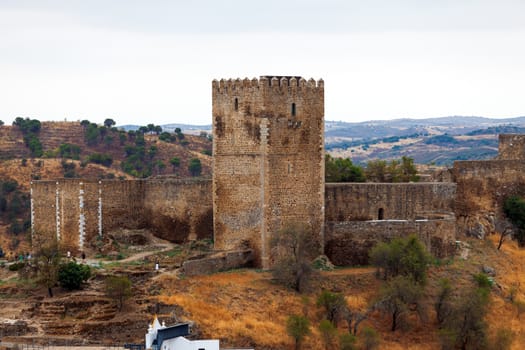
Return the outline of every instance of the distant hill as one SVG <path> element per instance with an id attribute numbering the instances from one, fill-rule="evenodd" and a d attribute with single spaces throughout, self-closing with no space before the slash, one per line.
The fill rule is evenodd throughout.
<path id="1" fill-rule="evenodd" d="M 498 146 L 497 135 L 501 133 L 525 133 L 525 117 L 498 119 L 479 117 L 454 116 L 453 117 L 418 119 L 400 119 L 380 121 L 370 121 L 353 123 L 332 121 L 325 121 L 325 147 L 328 153 L 334 156 L 350 157 L 354 162 L 363 163 L 372 159 L 389 159 L 398 158 L 404 155 L 414 158 L 417 163 L 424 164 L 451 165 L 456 160 L 478 160 L 494 158 L 497 154 Z"/>
<path id="2" fill-rule="evenodd" d="M 183 133 L 198 135 L 202 131 L 209 133 L 211 133 L 212 129 L 212 125 L 197 125 L 185 124 L 174 123 L 162 125 L 162 130 L 170 132 L 174 132 L 176 128 L 180 128 Z M 138 125 L 131 125 L 122 125 L 117 128 L 128 131 L 132 130 L 136 131 L 141 127 Z"/>
<path id="3" fill-rule="evenodd" d="M 525 133 L 525 117 L 507 118 L 500 119 L 471 116 L 452 116 L 437 118 L 415 119 L 406 118 L 390 120 L 375 120 L 360 122 L 325 121 L 325 145 L 326 151 L 334 156 L 350 157 L 354 162 L 363 163 L 372 159 L 392 159 L 407 155 L 413 157 L 417 163 L 424 164 L 450 165 L 456 160 L 477 160 L 493 158 L 497 155 L 498 142 L 497 135 L 501 133 Z M 212 131 L 212 125 L 198 125 L 174 123 L 161 126 L 164 130 L 172 132 L 179 127 L 183 133 L 198 135 L 203 131 L 210 135 Z M 118 127 L 127 130 L 137 130 L 139 125 L 123 125 Z"/>

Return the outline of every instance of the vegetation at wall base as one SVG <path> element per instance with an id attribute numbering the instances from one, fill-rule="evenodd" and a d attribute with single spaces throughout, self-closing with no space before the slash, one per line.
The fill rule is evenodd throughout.
<path id="1" fill-rule="evenodd" d="M 521 247 L 525 246 L 525 199 L 519 196 L 511 196 L 504 200 L 503 210 L 505 214 L 509 219 L 515 227 L 515 232 L 514 237 L 518 243 Z"/>

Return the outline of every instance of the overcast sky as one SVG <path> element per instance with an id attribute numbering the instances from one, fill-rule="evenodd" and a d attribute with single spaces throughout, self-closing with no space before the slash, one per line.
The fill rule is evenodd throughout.
<path id="1" fill-rule="evenodd" d="M 497 117 L 525 116 L 525 0 L 266 0 L 260 1 L 238 0 L 74 0 L 52 1 L 0 0 L 0 119 L 9 124 L 17 116 L 49 120 L 83 120 L 101 122 L 106 118 L 113 118 L 119 124 L 211 123 L 211 79 L 255 77 L 262 75 L 294 75 L 325 80 L 325 119 L 330 120 L 359 121 L 377 119 L 437 117 L 455 115 Z"/>

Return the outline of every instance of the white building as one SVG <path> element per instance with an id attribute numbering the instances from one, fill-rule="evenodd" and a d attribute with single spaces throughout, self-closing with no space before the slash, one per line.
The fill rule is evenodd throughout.
<path id="1" fill-rule="evenodd" d="M 219 340 L 189 340 L 184 337 L 190 335 L 190 327 L 188 323 L 183 323 L 167 327 L 163 321 L 162 326 L 155 315 L 154 321 L 149 326 L 147 334 L 145 336 L 145 346 L 146 350 L 220 350 Z"/>

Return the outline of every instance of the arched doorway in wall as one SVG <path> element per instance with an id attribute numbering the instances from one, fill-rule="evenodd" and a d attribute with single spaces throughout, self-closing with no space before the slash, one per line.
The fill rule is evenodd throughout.
<path id="1" fill-rule="evenodd" d="M 379 208 L 378 213 L 378 220 L 384 220 L 384 210 L 383 208 Z"/>

